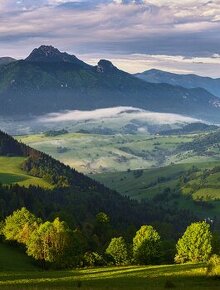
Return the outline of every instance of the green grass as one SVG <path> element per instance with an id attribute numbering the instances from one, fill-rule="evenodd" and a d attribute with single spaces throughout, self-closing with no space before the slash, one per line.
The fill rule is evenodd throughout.
<path id="1" fill-rule="evenodd" d="M 4 244 L 0 244 L 0 289 L 20 289 L 46 289 L 82 289 L 89 290 L 93 289 L 112 290 L 126 289 L 149 290 L 153 289 L 158 290 L 165 289 L 165 285 L 170 281 L 174 285 L 176 289 L 185 290 L 197 289 L 198 290 L 219 289 L 220 281 L 206 277 L 206 268 L 204 264 L 167 265 L 161 266 L 137 266 L 115 267 L 109 267 L 85 269 L 80 269 L 61 271 L 49 270 L 51 271 L 44 271 L 34 265 L 31 259 L 18 249 Z"/>
<path id="2" fill-rule="evenodd" d="M 193 140 L 194 136 L 161 136 L 129 135 L 124 134 L 108 135 L 80 134 L 78 133 L 71 133 L 54 137 L 43 136 L 44 134 L 21 136 L 17 136 L 16 138 L 24 143 L 29 145 L 34 148 L 49 154 L 66 164 L 71 166 L 84 173 L 95 173 L 125 171 L 129 168 L 132 169 L 143 168 L 143 169 L 167 165 L 171 162 L 180 162 L 192 157 L 182 154 L 177 155 L 175 151 L 177 147 L 180 143 L 189 142 Z M 65 152 L 60 153 L 59 149 L 60 147 L 65 148 Z"/>
<path id="3" fill-rule="evenodd" d="M 7 244 L 1 243 L 0 244 L 0 276 L 2 272 L 13 271 L 22 271 L 20 272 L 27 271 L 38 271 L 38 269 L 33 263 L 32 259 L 25 254 L 22 250 L 16 247 L 13 247 Z"/>
<path id="4" fill-rule="evenodd" d="M 137 171 L 131 171 L 112 173 L 107 173 L 91 175 L 91 177 L 112 189 L 116 190 L 122 194 L 138 200 L 147 199 L 151 199 L 155 197 L 155 195 L 162 193 L 168 187 L 172 189 L 178 188 L 179 178 L 194 165 L 200 170 L 196 177 L 184 185 L 180 190 L 178 198 L 167 201 L 171 207 L 174 206 L 180 208 L 188 209 L 202 218 L 218 216 L 220 212 L 220 173 L 211 175 L 206 179 L 201 178 L 201 173 L 203 169 L 209 169 L 219 165 L 219 162 L 207 162 L 209 163 L 181 164 L 171 165 L 166 167 L 144 170 L 140 176 L 137 176 Z M 209 202 L 214 207 L 210 208 L 205 208 L 197 202 L 194 201 L 201 199 Z M 200 182 L 205 182 L 202 188 L 194 190 L 193 185 Z M 189 198 L 185 197 L 189 194 Z"/>
<path id="5" fill-rule="evenodd" d="M 150 169 L 143 170 L 143 173 L 138 178 L 135 171 L 131 171 L 96 174 L 90 176 L 102 183 L 108 187 L 117 191 L 124 195 L 126 195 L 136 199 L 149 198 L 153 197 L 157 194 L 161 192 L 168 187 L 175 188 L 180 177 L 188 170 L 194 165 L 200 169 L 211 168 L 220 164 L 217 162 L 208 162 L 204 163 L 192 163 L 170 165 L 165 167 Z M 219 194 L 220 192 L 220 181 L 219 183 Z M 218 173 L 218 179 L 220 176 Z M 161 180 L 158 182 L 159 178 Z M 216 186 L 216 179 L 215 184 Z"/>
<path id="6" fill-rule="evenodd" d="M 22 163 L 24 162 L 25 158 L 21 157 L 0 157 L 0 183 L 5 184 L 14 184 L 16 183 L 22 186 L 26 186 L 27 187 L 30 185 L 34 185 L 46 188 L 51 188 L 52 186 L 47 182 L 41 178 L 31 176 L 24 172 L 21 168 Z"/>

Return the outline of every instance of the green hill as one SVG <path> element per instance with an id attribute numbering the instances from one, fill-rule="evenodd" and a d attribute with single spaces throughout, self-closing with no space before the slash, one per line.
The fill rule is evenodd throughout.
<path id="1" fill-rule="evenodd" d="M 93 178 L 112 189 L 116 190 L 123 195 L 139 200 L 151 200 L 155 202 L 163 202 L 171 207 L 175 206 L 177 208 L 184 209 L 182 208 L 188 209 L 203 218 L 207 218 L 209 216 L 218 216 L 220 212 L 220 173 L 219 162 L 203 162 L 205 163 L 185 164 L 178 164 L 160 168 L 144 170 L 140 170 L 112 173 L 108 173 L 93 175 Z"/>
<path id="2" fill-rule="evenodd" d="M 59 217 L 73 227 L 86 228 L 87 224 L 94 224 L 98 213 L 103 212 L 110 216 L 112 230 L 130 236 L 129 231 L 129 227 L 133 227 L 137 228 L 144 224 L 160 224 L 161 221 L 169 223 L 172 219 L 172 226 L 175 230 L 173 232 L 174 236 L 178 235 L 186 226 L 196 219 L 196 215 L 194 213 L 184 209 L 176 209 L 163 204 L 163 201 L 156 204 L 152 201 L 144 202 L 137 202 L 127 197 L 121 195 L 113 190 L 109 189 L 100 183 L 84 175 L 56 160 L 46 154 L 29 147 L 17 141 L 5 133 L 0 132 L 0 155 L 13 163 L 13 159 L 7 158 L 15 158 L 16 162 L 21 158 L 22 164 L 17 164 L 29 177 L 42 179 L 54 187 L 52 189 L 33 186 L 27 188 L 15 185 L 9 187 L 0 185 L 0 219 L 3 219 L 17 209 L 25 207 L 36 215 L 45 219 L 52 219 L 55 217 Z M 24 184 L 28 180 L 20 180 L 24 177 L 14 163 L 11 167 L 9 162 L 9 175 L 2 175 L 4 180 L 15 178 L 12 173 L 18 175 L 15 179 Z"/>
<path id="3" fill-rule="evenodd" d="M 25 162 L 26 158 L 22 157 L 0 157 L 0 183 L 8 185 L 9 184 L 18 184 L 22 186 L 26 186 L 27 187 L 31 185 L 39 186 L 45 188 L 52 188 L 52 185 L 48 182 L 42 178 L 35 177 L 30 175 L 22 169 L 22 164 Z"/>

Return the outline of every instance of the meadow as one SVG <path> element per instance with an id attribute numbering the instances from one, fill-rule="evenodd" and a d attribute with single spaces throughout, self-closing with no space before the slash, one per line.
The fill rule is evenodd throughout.
<path id="1" fill-rule="evenodd" d="M 188 209 L 202 218 L 218 216 L 220 212 L 220 172 L 212 173 L 204 177 L 204 173 L 207 170 L 211 170 L 220 164 L 218 162 L 204 162 L 198 163 L 173 164 L 165 167 L 142 170 L 131 170 L 123 172 L 113 172 L 91 175 L 91 177 L 108 187 L 114 190 L 116 190 L 123 195 L 128 196 L 139 201 L 156 199 L 159 194 L 159 199 L 163 199 L 165 204 L 169 205 L 171 208 L 174 207 Z M 189 174 L 190 170 L 194 167 L 197 171 L 194 173 Z M 174 194 L 165 194 L 163 193 L 170 189 Z M 183 184 L 180 183 L 183 179 L 183 175 L 187 181 Z"/>
<path id="2" fill-rule="evenodd" d="M 53 289 L 82 289 L 86 290 L 93 289 L 111 290 L 126 289 L 149 290 L 153 289 L 158 290 L 175 288 L 182 290 L 196 289 L 200 290 L 215 289 L 219 289 L 220 285 L 220 280 L 206 276 L 206 266 L 202 264 L 168 265 L 156 266 L 131 266 L 109 267 L 67 270 L 58 271 L 54 270 L 43 271 L 32 263 L 32 260 L 19 250 L 8 245 L 0 244 L 0 288 L 8 290 L 21 289 L 30 289 L 35 290 L 42 289 L 46 290 Z"/>
<path id="3" fill-rule="evenodd" d="M 172 163 L 200 162 L 210 160 L 210 157 L 201 157 L 189 152 L 180 152 L 176 149 L 180 144 L 192 141 L 194 136 L 190 135 L 182 136 L 155 136 L 147 134 L 121 134 L 109 135 L 93 134 L 70 133 L 53 137 L 44 136 L 44 134 L 32 135 L 16 136 L 17 140 L 21 141 L 30 146 L 46 153 L 68 165 L 75 168 L 79 171 L 88 174 L 97 173 L 125 171 L 128 169 L 145 169 L 166 166 Z M 213 157 L 213 161 L 220 155 L 216 152 L 217 157 Z"/>
<path id="4" fill-rule="evenodd" d="M 192 195 L 193 199 L 206 198 L 206 200 L 211 200 L 220 199 L 220 171 L 212 174 L 203 179 L 202 173 L 206 170 L 211 169 L 219 165 L 219 162 L 202 162 L 200 163 L 188 163 L 174 164 L 167 166 L 158 168 L 142 170 L 131 170 L 123 172 L 111 173 L 112 172 L 93 175 L 93 178 L 111 188 L 120 192 L 121 194 L 129 196 L 138 200 L 145 198 L 152 199 L 157 194 L 167 188 L 176 189 L 181 177 L 192 169 L 194 167 L 198 171 L 188 179 L 190 180 L 184 184 L 181 188 L 183 195 Z M 199 185 L 203 181 L 202 189 L 195 189 L 195 185 Z"/>
<path id="5" fill-rule="evenodd" d="M 24 162 L 25 158 L 21 157 L 0 157 L 0 183 L 5 184 L 12 184 L 16 183 L 22 186 L 29 187 L 27 186 L 32 185 L 39 186 L 45 188 L 51 188 L 52 186 L 46 181 L 41 178 L 35 177 L 29 175 L 24 171 L 23 171 L 21 167 L 23 162 Z"/>

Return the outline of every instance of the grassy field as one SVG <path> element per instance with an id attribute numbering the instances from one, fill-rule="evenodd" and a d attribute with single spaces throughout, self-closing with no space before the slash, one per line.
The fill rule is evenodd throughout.
<path id="1" fill-rule="evenodd" d="M 51 188 L 51 185 L 43 179 L 31 176 L 25 173 L 21 168 L 22 161 L 23 163 L 25 159 L 26 158 L 20 157 L 0 157 L 0 183 L 5 184 L 12 184 L 16 183 L 20 185 L 25 186 L 33 185 L 40 186 L 46 188 Z"/>
<path id="2" fill-rule="evenodd" d="M 70 165 L 78 170 L 87 174 L 93 172 L 97 173 L 125 171 L 128 169 L 134 169 L 141 168 L 143 169 L 168 165 L 172 162 L 179 163 L 193 160 L 199 162 L 201 158 L 193 155 L 188 152 L 176 152 L 177 147 L 179 144 L 193 140 L 194 136 L 153 136 L 140 134 L 134 135 L 121 134 L 111 135 L 100 135 L 88 134 L 70 133 L 54 137 L 48 137 L 43 134 L 36 135 L 18 136 L 16 138 L 24 143 L 29 145 L 32 147 L 49 154 L 66 164 Z M 202 161 L 207 159 L 203 156 Z"/>
<path id="3" fill-rule="evenodd" d="M 206 178 L 203 177 L 203 170 L 212 168 L 220 164 L 217 162 L 205 162 L 207 163 L 181 164 L 176 164 L 165 167 L 152 169 L 131 171 L 112 173 L 107 173 L 91 175 L 91 177 L 112 189 L 116 190 L 122 194 L 138 200 L 152 199 L 157 195 L 163 193 L 166 188 L 174 189 L 179 188 L 179 195 L 164 200 L 169 206 L 174 207 L 188 209 L 190 210 L 202 218 L 206 218 L 210 217 L 219 216 L 220 210 L 220 172 L 210 175 Z M 191 179 L 182 186 L 179 185 L 180 179 L 187 172 L 192 168 L 192 164 L 198 168 L 198 172 L 191 176 Z M 204 208 L 202 204 L 200 204 L 199 200 L 208 201 L 210 206 L 211 207 Z M 201 184 L 201 188 L 197 187 Z"/>
<path id="4" fill-rule="evenodd" d="M 220 164 L 217 162 L 204 162 L 202 163 L 195 163 L 175 164 L 164 167 L 152 169 L 148 169 L 139 171 L 131 171 L 96 174 L 97 175 L 91 175 L 93 178 L 107 186 L 123 194 L 139 200 L 146 198 L 150 199 L 168 187 L 172 188 L 176 187 L 180 177 L 190 169 L 191 169 L 193 165 L 197 167 L 200 170 L 212 168 Z M 218 187 L 213 190 L 214 196 L 220 198 L 220 173 L 216 174 L 208 177 L 203 189 L 204 193 L 210 186 L 214 186 Z M 190 183 L 186 184 L 186 188 L 188 185 L 188 192 L 192 191 L 193 193 L 192 187 L 194 183 L 198 182 L 200 174 Z M 200 192 L 194 192 L 195 198 Z"/>
<path id="5" fill-rule="evenodd" d="M 82 289 L 89 290 L 93 289 L 112 290 L 126 289 L 149 290 L 153 289 L 157 290 L 174 288 L 188 290 L 194 289 L 203 290 L 219 289 L 220 285 L 220 280 L 209 278 L 206 277 L 206 267 L 202 264 L 171 265 L 157 266 L 138 266 L 116 267 L 108 267 L 89 269 L 81 269 L 62 271 L 43 271 L 32 264 L 32 261 L 23 253 L 18 250 L 4 244 L 0 244 L 0 289 L 20 289 L 18 290 L 32 289 L 38 290 L 39 289 L 60 289 L 64 290 L 69 289 Z"/>

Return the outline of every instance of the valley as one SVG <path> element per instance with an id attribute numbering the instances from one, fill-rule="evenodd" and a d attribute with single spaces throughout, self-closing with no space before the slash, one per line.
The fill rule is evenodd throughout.
<path id="1" fill-rule="evenodd" d="M 16 136 L 18 140 L 50 155 L 68 165 L 78 170 L 87 174 L 124 171 L 128 170 L 145 169 L 161 167 L 167 166 L 174 163 L 198 163 L 220 160 L 220 151 L 216 143 L 212 144 L 206 144 L 204 151 L 202 155 L 199 152 L 183 146 L 186 146 L 198 138 L 205 135 L 205 133 L 182 135 L 171 135 L 163 136 L 158 134 L 154 135 L 138 134 L 122 134 L 108 135 L 81 133 L 67 133 L 67 134 L 56 136 L 45 136 L 45 134 L 32 135 Z"/>
<path id="2" fill-rule="evenodd" d="M 220 289 L 220 68 L 220 1 L 192 0 L 183 1 L 145 0 L 5 0 L 0 2 L 0 290 L 68 290 L 72 289 L 93 290 L 215 290 Z"/>

